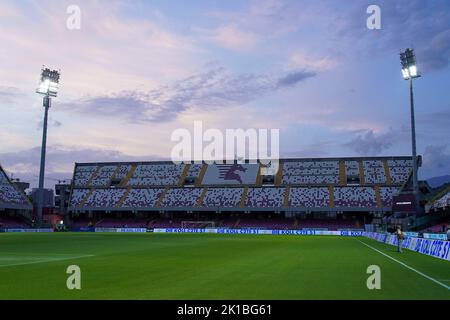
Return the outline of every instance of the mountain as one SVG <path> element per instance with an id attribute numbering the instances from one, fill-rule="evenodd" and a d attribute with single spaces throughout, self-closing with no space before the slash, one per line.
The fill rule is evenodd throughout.
<path id="1" fill-rule="evenodd" d="M 434 177 L 427 179 L 428 184 L 433 188 L 437 188 L 445 184 L 449 184 L 450 182 L 450 175 L 446 175 L 442 176 Z"/>

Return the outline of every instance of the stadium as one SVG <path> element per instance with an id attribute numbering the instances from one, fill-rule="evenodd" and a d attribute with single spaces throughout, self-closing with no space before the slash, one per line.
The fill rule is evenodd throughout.
<path id="1" fill-rule="evenodd" d="M 386 311 L 379 303 L 360 312 L 340 301 L 407 300 L 412 307 L 395 303 L 397 317 L 405 317 L 406 310 L 440 312 L 447 306 L 424 307 L 410 303 L 417 300 L 450 301 L 450 89 L 450 3 L 445 0 L 431 0 L 425 4 L 417 0 L 367 1 L 301 0 L 193 1 L 107 1 L 1 0 L 0 5 L 0 106 L 0 303 L 16 300 L 71 300 L 61 313 L 41 304 L 5 308 L 19 313 L 23 310 L 61 315 L 74 312 L 92 316 L 77 300 L 110 300 L 94 310 L 131 313 L 136 305 L 115 304 L 117 300 L 144 300 L 145 315 L 199 316 L 209 318 L 212 306 L 237 306 L 239 315 L 261 316 L 273 307 L 274 314 L 283 309 L 277 302 L 285 302 L 298 317 L 306 314 L 299 302 L 322 300 L 337 304 L 314 304 L 313 317 L 328 310 L 334 318 L 339 311 L 363 317 L 372 310 Z"/>
<path id="2" fill-rule="evenodd" d="M 59 221 L 38 233 L 23 234 L 14 232 L 3 233 L 2 274 L 2 298 L 149 299 L 448 299 L 448 246 L 438 250 L 415 245 L 401 258 L 412 270 L 407 270 L 397 259 L 391 238 L 376 239 L 376 232 L 393 231 L 400 223 L 414 237 L 421 233 L 436 237 L 448 221 L 450 189 L 434 195 L 435 200 L 422 212 L 416 213 L 413 205 L 396 204 L 411 198 L 411 175 L 412 161 L 410 157 L 375 157 L 367 158 L 282 159 L 276 176 L 263 176 L 260 163 L 207 164 L 176 164 L 169 162 L 75 163 L 66 216 L 60 218 L 72 232 L 48 233 L 62 230 Z M 1 223 L 4 231 L 28 231 L 33 220 L 30 201 L 2 172 L 1 202 L 2 208 Z M 88 287 L 77 293 L 57 286 L 66 275 L 57 271 L 70 262 L 90 270 Z M 382 267 L 385 287 L 377 293 L 366 288 L 366 269 L 370 264 Z M 22 269 L 32 269 L 32 275 L 16 276 Z M 31 284 L 34 289 L 23 292 L 20 287 Z M 47 282 L 43 288 L 35 274 Z M 420 190 L 428 192 L 425 184 Z M 439 244 L 448 241 L 432 240 Z M 26 248 L 33 245 L 33 253 Z"/>

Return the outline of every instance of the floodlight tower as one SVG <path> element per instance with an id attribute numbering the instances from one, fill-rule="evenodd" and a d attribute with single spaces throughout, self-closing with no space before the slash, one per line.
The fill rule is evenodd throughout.
<path id="1" fill-rule="evenodd" d="M 411 129 L 412 147 L 413 169 L 413 191 L 416 201 L 417 206 L 418 188 L 418 174 L 416 148 L 415 118 L 414 111 L 413 80 L 421 76 L 418 71 L 416 61 L 415 55 L 413 50 L 408 48 L 404 52 L 400 53 L 400 57 L 402 68 L 402 75 L 405 80 L 409 80 L 410 84 L 410 99 L 411 121 Z"/>
<path id="2" fill-rule="evenodd" d="M 38 199 L 37 215 L 38 221 L 38 226 L 40 226 L 42 222 L 42 217 L 44 194 L 44 185 L 45 163 L 46 151 L 47 129 L 48 111 L 51 105 L 51 98 L 57 96 L 59 85 L 60 72 L 57 70 L 52 70 L 43 66 L 41 73 L 40 83 L 36 93 L 43 95 L 44 118 L 43 127 L 43 131 L 41 151 L 40 168 L 39 180 Z"/>

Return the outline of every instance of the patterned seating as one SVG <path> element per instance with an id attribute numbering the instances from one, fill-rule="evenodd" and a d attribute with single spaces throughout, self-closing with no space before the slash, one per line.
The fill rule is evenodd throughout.
<path id="1" fill-rule="evenodd" d="M 386 183 L 386 178 L 384 166 L 382 161 L 380 160 L 364 160 L 363 162 L 364 172 L 365 182 L 368 183 L 373 184 L 377 184 Z"/>
<path id="2" fill-rule="evenodd" d="M 246 202 L 246 206 L 249 207 L 275 208 L 279 208 L 284 206 L 284 200 L 285 188 L 280 188 L 262 187 L 260 188 L 249 188 Z"/>
<path id="3" fill-rule="evenodd" d="M 391 207 L 393 203 L 393 196 L 398 193 L 399 189 L 398 187 L 380 187 L 379 190 L 380 190 L 380 194 L 382 205 L 385 207 Z"/>
<path id="4" fill-rule="evenodd" d="M 164 191 L 164 189 L 160 188 L 152 189 L 134 189 L 130 190 L 130 191 L 122 204 L 122 207 L 140 208 L 145 207 L 155 207 L 159 198 Z"/>
<path id="5" fill-rule="evenodd" d="M 1 167 L 0 168 L 0 204 L 1 204 L 7 207 L 9 205 L 15 206 L 16 205 L 29 205 L 29 202 L 25 194 L 21 192 L 11 183 Z"/>
<path id="6" fill-rule="evenodd" d="M 22 193 L 19 192 L 16 188 L 11 185 L 0 185 L 0 202 L 5 203 L 15 204 L 19 204 L 23 205 L 28 204 L 28 202 Z"/>
<path id="7" fill-rule="evenodd" d="M 78 206 L 82 204 L 82 202 L 84 199 L 88 194 L 90 190 L 88 189 L 73 189 L 71 197 L 70 206 Z"/>
<path id="8" fill-rule="evenodd" d="M 450 207 L 450 191 L 438 199 L 432 204 L 431 208 L 434 209 L 442 209 Z"/>
<path id="9" fill-rule="evenodd" d="M 393 183 L 400 183 L 400 184 L 407 180 L 407 179 L 409 175 L 412 170 L 412 160 L 387 160 L 391 177 Z"/>
<path id="10" fill-rule="evenodd" d="M 209 188 L 207 191 L 205 196 L 203 200 L 203 206 L 208 207 L 239 207 L 241 199 L 243 192 L 243 188 Z"/>
<path id="11" fill-rule="evenodd" d="M 198 201 L 203 189 L 201 188 L 175 188 L 171 189 L 167 192 L 161 205 L 161 207 L 193 207 L 197 205 Z"/>
<path id="12" fill-rule="evenodd" d="M 133 175 L 128 182 L 128 185 L 133 186 L 154 186 L 177 185 L 184 167 L 185 166 L 180 165 L 170 164 L 156 164 L 146 165 L 142 164 L 138 165 Z"/>
<path id="13" fill-rule="evenodd" d="M 78 186 L 82 187 L 83 186 L 87 186 L 88 181 L 89 181 L 94 173 L 97 169 L 97 165 L 89 165 L 85 166 L 77 166 L 75 171 L 74 178 L 74 186 Z"/>
<path id="14" fill-rule="evenodd" d="M 283 164 L 283 172 L 282 183 L 287 184 L 333 184 L 339 181 L 339 161 L 298 161 L 285 161 Z"/>
<path id="15" fill-rule="evenodd" d="M 370 187 L 334 187 L 334 201 L 335 207 L 376 207 L 376 201 L 375 192 L 374 188 Z"/>
<path id="16" fill-rule="evenodd" d="M 115 177 L 113 178 L 121 180 L 125 178 L 131 169 L 133 167 L 130 165 L 120 165 L 119 169 L 116 173 Z"/>
<path id="17" fill-rule="evenodd" d="M 112 177 L 117 168 L 117 165 L 110 165 L 106 166 L 101 166 L 97 173 L 93 178 L 90 183 L 90 186 L 97 187 L 104 187 L 109 185 Z"/>
<path id="18" fill-rule="evenodd" d="M 0 171 L 0 185 L 7 184 L 9 184 L 9 182 L 6 175 L 5 174 L 1 169 Z"/>
<path id="19" fill-rule="evenodd" d="M 169 162 L 85 164 L 77 164 L 75 169 L 73 192 L 70 204 L 73 208 L 79 210 L 81 205 L 91 210 L 107 210 L 112 207 L 117 207 L 122 200 L 121 207 L 125 210 L 139 209 L 143 212 L 147 209 L 160 210 L 199 206 L 203 209 L 240 208 L 244 197 L 244 190 L 248 190 L 243 206 L 254 211 L 258 208 L 271 209 L 285 208 L 286 201 L 288 207 L 303 209 L 314 208 L 328 209 L 333 198 L 335 208 L 360 208 L 368 212 L 378 205 L 374 187 L 380 188 L 381 203 L 383 207 L 391 207 L 392 198 L 400 186 L 408 177 L 412 162 L 405 157 L 390 158 L 332 159 L 292 159 L 282 160 L 282 172 L 281 177 L 257 179 L 255 167 L 248 167 L 255 173 L 255 177 L 249 180 L 241 187 L 219 185 L 200 180 L 200 173 L 206 164 L 179 165 Z M 184 187 L 178 187 L 187 166 L 188 166 Z M 388 177 L 392 177 L 392 185 L 388 182 Z M 289 196 L 285 197 L 286 190 L 290 190 Z M 361 172 L 362 181 L 357 182 Z M 387 163 L 390 172 L 385 172 Z M 8 178 L 0 176 L 0 181 Z M 199 203 L 204 190 L 205 194 Z M 334 190 L 334 194 L 330 194 L 330 190 Z M 125 184 L 124 178 L 129 178 Z"/>
<path id="20" fill-rule="evenodd" d="M 352 160 L 346 160 L 345 162 L 346 176 L 359 176 L 360 172 L 359 171 L 359 165 L 358 161 Z"/>
<path id="21" fill-rule="evenodd" d="M 115 207 L 118 203 L 121 198 L 125 195 L 126 189 L 95 189 L 86 201 L 85 206 L 88 207 L 102 207 L 106 208 L 111 207 Z"/>
<path id="22" fill-rule="evenodd" d="M 290 189 L 289 200 L 289 206 L 294 207 L 328 207 L 330 199 L 329 193 L 329 189 L 326 187 L 315 187 L 317 188 L 312 187 L 308 188 L 309 187 L 294 187 Z"/>
<path id="23" fill-rule="evenodd" d="M 188 172 L 187 177 L 198 177 L 200 174 L 201 170 L 203 166 L 203 164 L 196 164 L 194 163 L 190 165 Z"/>

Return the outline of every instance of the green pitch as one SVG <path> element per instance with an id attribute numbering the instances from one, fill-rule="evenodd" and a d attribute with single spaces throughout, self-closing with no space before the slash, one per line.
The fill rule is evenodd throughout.
<path id="1" fill-rule="evenodd" d="M 4 234 L 0 235 L 0 299 L 450 299 L 450 262 L 408 251 L 402 254 L 396 253 L 394 247 L 363 238 L 300 236 L 226 235 L 208 234 L 128 234 L 70 233 L 48 234 Z M 67 290 L 66 281 L 69 276 L 66 272 L 68 265 L 78 265 L 81 269 L 81 290 Z M 368 290 L 366 283 L 369 276 L 366 272 L 369 265 L 378 265 L 381 269 L 381 290 Z M 398 261 L 390 259 L 373 249 L 379 250 Z M 415 270 L 411 270 L 398 262 L 404 263 Z"/>

